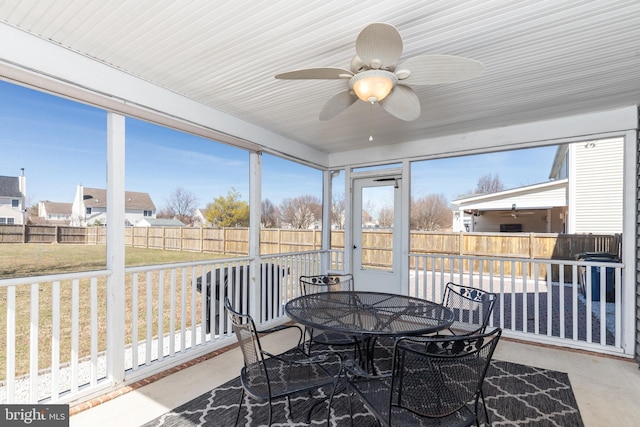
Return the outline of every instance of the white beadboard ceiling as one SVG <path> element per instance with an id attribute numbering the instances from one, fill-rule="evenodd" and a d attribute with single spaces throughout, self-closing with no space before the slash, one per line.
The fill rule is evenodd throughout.
<path id="1" fill-rule="evenodd" d="M 165 0 L 0 0 L 0 21 L 9 24 L 246 121 L 327 153 L 358 149 L 377 144 L 392 144 L 640 104 L 640 1 L 553 1 L 531 0 L 419 1 L 361 1 Z M 397 27 L 405 43 L 401 60 L 420 54 L 452 54 L 479 60 L 486 66 L 482 77 L 460 83 L 431 86 L 413 86 L 423 106 L 420 118 L 410 123 L 394 118 L 377 106 L 373 108 L 360 101 L 330 121 L 320 121 L 317 117 L 327 99 L 347 87 L 345 81 L 317 80 L 275 80 L 274 74 L 308 67 L 349 67 L 358 33 L 371 22 L 387 22 Z M 367 140 L 372 126 L 375 137 L 373 143 Z"/>

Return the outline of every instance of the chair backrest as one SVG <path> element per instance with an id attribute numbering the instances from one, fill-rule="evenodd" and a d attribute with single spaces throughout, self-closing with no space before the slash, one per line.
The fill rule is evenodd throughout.
<path id="1" fill-rule="evenodd" d="M 269 396 L 269 381 L 259 338 L 255 324 L 251 316 L 247 314 L 240 313 L 233 308 L 228 298 L 225 298 L 225 305 L 233 331 L 236 335 L 244 360 L 244 366 L 243 370 L 244 376 L 250 387 L 257 396 Z"/>
<path id="2" fill-rule="evenodd" d="M 400 339 L 395 343 L 394 350 L 391 402 L 389 424 L 392 424 L 394 414 L 399 410 L 408 411 L 418 416 L 435 418 L 444 417 L 457 411 L 474 399 L 478 399 L 487 370 L 502 331 L 497 328 L 491 332 L 482 335 L 466 336 L 409 337 Z"/>
<path id="3" fill-rule="evenodd" d="M 454 314 L 454 322 L 458 322 L 478 326 L 475 330 L 478 333 L 483 333 L 487 327 L 495 302 L 497 298 L 497 294 L 481 290 L 477 288 L 459 285 L 449 282 L 446 286 L 442 304 L 452 310 Z"/>
<path id="4" fill-rule="evenodd" d="M 325 275 L 301 276 L 299 280 L 302 295 L 305 295 L 322 292 L 345 291 L 354 291 L 354 282 L 352 274 L 328 274 Z"/>

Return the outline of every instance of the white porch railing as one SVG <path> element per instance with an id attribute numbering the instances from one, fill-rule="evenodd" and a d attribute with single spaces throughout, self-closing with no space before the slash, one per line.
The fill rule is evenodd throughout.
<path id="1" fill-rule="evenodd" d="M 343 256 L 339 251 L 280 254 L 253 260 L 245 258 L 127 268 L 125 272 L 125 346 L 114 353 L 123 358 L 125 369 L 121 376 L 129 383 L 233 343 L 224 311 L 225 288 L 234 305 L 250 311 L 258 323 L 286 321 L 283 308 L 286 301 L 300 294 L 298 279 L 301 275 L 319 274 L 326 268 L 331 271 L 341 271 Z M 509 259 L 431 255 L 410 255 L 410 295 L 440 301 L 444 287 L 448 281 L 480 287 L 500 295 L 491 323 L 504 329 L 507 334 L 531 341 L 543 341 L 614 354 L 621 353 L 621 263 Z M 107 345 L 106 286 L 109 270 L 80 273 L 0 280 L 0 298 L 6 302 L 5 316 L 6 332 L 0 342 L 0 356 L 4 370 L 0 376 L 0 403 L 73 402 L 104 392 L 118 385 L 108 374 Z M 252 268 L 260 268 L 259 286 L 249 286 Z M 614 302 L 605 301 L 609 286 Z M 597 290 L 602 297 L 597 301 L 593 295 Z"/>
<path id="2" fill-rule="evenodd" d="M 498 297 L 490 324 L 505 329 L 505 335 L 531 341 L 544 342 L 606 353 L 619 354 L 623 352 L 622 346 L 621 273 L 624 264 L 616 262 L 593 262 L 562 260 L 547 260 L 437 255 L 410 255 L 410 283 L 409 290 L 411 295 L 440 302 L 447 282 L 477 287 L 487 291 L 497 293 Z"/>
<path id="3" fill-rule="evenodd" d="M 232 343 L 224 310 L 224 289 L 235 304 L 251 312 L 258 323 L 285 321 L 283 307 L 287 300 L 299 295 L 298 276 L 316 274 L 321 272 L 321 252 L 302 252 L 261 257 L 255 264 L 260 270 L 258 287 L 249 289 L 252 260 L 247 258 L 136 267 L 125 269 L 125 346 L 120 353 L 126 370 L 123 375 L 127 384 Z M 0 403 L 71 402 L 104 392 L 115 385 L 115 380 L 108 378 L 106 306 L 106 284 L 110 271 L 87 272 L 0 280 L 0 300 L 6 301 L 4 313 L 7 331 L 0 339 Z M 253 294 L 257 303 L 250 305 Z"/>

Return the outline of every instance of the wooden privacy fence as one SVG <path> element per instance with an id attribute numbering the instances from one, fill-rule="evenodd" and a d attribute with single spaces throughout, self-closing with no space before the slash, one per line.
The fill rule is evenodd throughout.
<path id="1" fill-rule="evenodd" d="M 466 233 L 411 231 L 410 254 L 434 254 L 467 256 L 534 259 L 575 259 L 576 255 L 585 252 L 606 252 L 620 257 L 621 238 L 620 234 L 610 235 L 539 233 Z M 249 228 L 140 227 L 126 227 L 125 232 L 125 245 L 136 247 L 170 250 L 192 251 L 244 256 L 248 255 Z M 0 243 L 61 243 L 106 244 L 106 227 L 74 227 L 43 225 L 0 225 Z M 319 230 L 262 229 L 260 233 L 260 254 L 271 254 L 320 250 L 322 236 Z M 368 229 L 363 231 L 362 252 L 363 264 L 380 268 L 391 268 L 392 230 Z M 331 232 L 332 250 L 344 250 L 344 230 L 335 230 Z"/>

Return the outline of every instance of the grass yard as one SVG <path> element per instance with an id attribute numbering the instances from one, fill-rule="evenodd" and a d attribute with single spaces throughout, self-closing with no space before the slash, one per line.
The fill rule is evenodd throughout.
<path id="1" fill-rule="evenodd" d="M 0 279 L 19 277 L 25 277 L 54 274 L 98 270 L 106 269 L 106 245 L 67 245 L 45 244 L 0 244 Z M 173 263 L 221 258 L 215 254 L 195 252 L 188 252 L 126 247 L 126 266 L 134 266 Z"/>
<path id="2" fill-rule="evenodd" d="M 106 270 L 106 247 L 100 245 L 0 244 L 0 279 L 38 276 L 73 272 Z M 177 279 L 177 286 L 172 287 L 169 274 L 165 274 L 163 285 L 164 299 L 162 306 L 157 299 L 159 278 L 157 270 L 151 276 L 150 286 L 147 286 L 145 273 L 138 275 L 138 338 L 144 340 L 148 332 L 153 336 L 157 335 L 159 318 L 163 320 L 165 332 L 171 318 L 169 307 L 170 293 L 174 293 L 178 302 L 173 318 L 180 325 L 180 306 L 182 286 L 190 287 L 192 272 L 190 268 L 185 271 L 188 280 L 182 285 L 180 274 Z M 29 372 L 29 359 L 31 286 L 25 285 L 16 287 L 16 326 L 15 330 L 16 348 L 16 375 L 23 375 Z M 45 369 L 51 366 L 52 338 L 52 305 L 56 299 L 51 282 L 41 282 L 38 289 L 38 332 L 38 369 Z M 192 261 L 220 259 L 224 256 L 195 252 L 169 251 L 126 247 L 126 266 L 158 265 Z M 59 281 L 60 327 L 60 364 L 71 360 L 71 343 L 73 283 L 69 281 Z M 91 330 L 90 317 L 91 297 L 89 280 L 80 280 L 77 285 L 77 294 L 79 310 L 78 341 L 78 358 L 91 354 Z M 102 277 L 97 280 L 96 288 L 98 327 L 98 350 L 106 349 L 106 278 Z M 7 292 L 6 287 L 0 287 L 0 375 L 0 383 L 6 378 L 6 358 Z M 132 306 L 132 274 L 127 274 L 125 286 L 125 341 L 130 344 L 132 333 L 132 315 L 135 311 Z M 153 298 L 152 319 L 147 319 L 146 302 L 148 293 Z M 192 313 L 191 301 L 188 297 L 185 308 L 189 320 Z M 199 306 L 195 308 L 197 319 L 201 319 Z M 152 325 L 147 332 L 147 324 Z"/>

